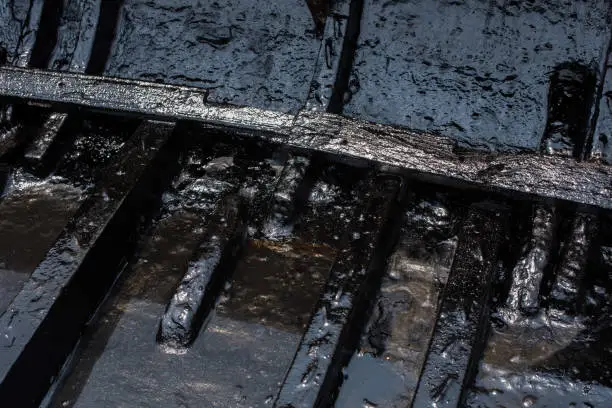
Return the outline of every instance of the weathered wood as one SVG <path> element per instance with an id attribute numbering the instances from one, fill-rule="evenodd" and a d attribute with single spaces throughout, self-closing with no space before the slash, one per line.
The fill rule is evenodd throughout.
<path id="1" fill-rule="evenodd" d="M 502 213 L 495 210 L 486 210 L 472 207 L 469 212 L 460 232 L 458 246 L 453 264 L 444 293 L 430 346 L 418 386 L 412 403 L 412 407 L 460 407 L 465 388 L 471 381 L 480 356 L 481 348 L 484 344 L 492 280 L 497 262 L 497 253 L 501 243 L 504 225 Z"/>
<path id="2" fill-rule="evenodd" d="M 214 305 L 229 275 L 237 254 L 245 242 L 247 230 L 240 209 L 240 199 L 234 194 L 229 194 L 222 199 L 213 213 L 207 221 L 202 242 L 189 265 L 186 273 L 173 295 L 161 320 L 157 338 L 159 343 L 174 349 L 182 349 L 188 347 L 193 341 L 206 317 Z"/>
<path id="3" fill-rule="evenodd" d="M 47 66 L 55 70 L 84 73 L 92 56 L 93 49 L 102 3 L 81 0 L 68 2 L 65 7 L 61 8 L 62 12 L 58 22 L 57 39 L 55 46 Z M 27 147 L 24 155 L 27 161 L 39 171 L 51 165 L 56 157 L 56 153 L 64 142 L 72 137 L 71 125 L 75 121 L 64 112 L 44 112 L 45 117 L 40 127 L 36 130 L 31 144 Z"/>
<path id="4" fill-rule="evenodd" d="M 8 406 L 22 407 L 37 406 L 48 387 L 73 349 L 83 329 L 121 270 L 120 264 L 130 241 L 130 232 L 138 225 L 144 204 L 164 177 L 160 176 L 162 152 L 175 126 L 162 123 L 144 122 L 127 143 L 121 155 L 106 170 L 106 179 L 96 187 L 91 196 L 83 203 L 72 221 L 65 229 L 0 318 L 0 400 Z M 28 392 L 23 392 L 23 384 L 28 384 Z"/>
<path id="5" fill-rule="evenodd" d="M 343 347 L 347 347 L 350 341 L 358 337 L 361 311 L 368 300 L 363 292 L 380 266 L 375 260 L 375 252 L 381 250 L 380 241 L 389 238 L 381 235 L 392 205 L 399 191 L 399 180 L 376 180 L 371 186 L 368 182 L 369 191 L 363 198 L 364 204 L 354 215 L 352 223 L 345 233 L 345 246 L 338 254 L 330 272 L 330 276 L 313 316 L 306 330 L 293 361 L 275 402 L 275 407 L 296 408 L 316 407 L 329 404 L 338 385 L 342 367 L 351 356 L 343 352 Z"/>
<path id="6" fill-rule="evenodd" d="M 578 163 L 567 157 L 545 157 L 534 153 L 491 155 L 458 151 L 454 142 L 441 136 L 345 118 L 339 115 L 303 111 L 294 115 L 248 107 L 222 106 L 206 103 L 206 90 L 130 80 L 4 67 L 0 69 L 0 95 L 6 99 L 17 99 L 49 103 L 58 107 L 84 107 L 119 113 L 176 120 L 194 121 L 215 129 L 230 130 L 239 135 L 262 138 L 273 143 L 280 143 L 296 150 L 325 153 L 338 160 L 346 160 L 366 166 L 373 162 L 390 170 L 403 171 L 437 183 L 472 187 L 528 197 L 537 197 L 541 199 L 565 200 L 612 210 L 611 167 L 589 162 Z"/>

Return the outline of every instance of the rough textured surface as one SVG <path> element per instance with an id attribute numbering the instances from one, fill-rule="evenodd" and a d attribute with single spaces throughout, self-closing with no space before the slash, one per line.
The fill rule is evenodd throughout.
<path id="1" fill-rule="evenodd" d="M 56 36 L 52 51 L 49 56 L 45 59 L 44 64 L 53 70 L 60 71 L 85 72 L 92 59 L 97 27 L 102 24 L 100 16 L 101 3 L 84 0 L 65 0 L 61 4 L 56 4 L 53 11 L 57 17 L 57 34 L 54 27 L 49 29 Z M 45 118 L 37 129 L 32 141 L 24 155 L 34 168 L 41 172 L 46 170 L 55 153 L 60 149 L 62 144 L 74 137 L 74 128 L 75 118 L 64 113 L 54 112 L 41 113 Z M 56 18 L 46 9 L 44 23 Z"/>
<path id="2" fill-rule="evenodd" d="M 608 67 L 604 81 L 602 96 L 599 102 L 599 109 L 598 118 L 594 132 L 592 144 L 593 146 L 592 157 L 599 158 L 604 162 L 608 164 L 612 164 L 612 68 Z"/>
<path id="3" fill-rule="evenodd" d="M 86 335 L 75 355 L 66 377 L 51 400 L 51 406 L 64 407 L 133 406 L 146 405 L 239 407 L 262 406 L 270 404 L 294 353 L 334 257 L 334 241 L 325 228 L 321 233 L 316 228 L 327 218 L 329 208 L 346 211 L 346 199 L 331 189 L 313 199 L 304 213 L 309 228 L 300 229 L 299 225 L 280 242 L 251 238 L 239 256 L 231 278 L 216 301 L 215 308 L 189 348 L 179 350 L 155 344 L 155 335 L 166 304 L 172 299 L 192 260 L 202 254 L 200 245 L 205 234 L 224 227 L 211 215 L 219 198 L 237 189 L 256 203 L 260 196 L 270 198 L 272 191 L 281 192 L 283 160 L 268 150 L 264 157 L 256 146 L 239 146 L 217 143 L 198 145 L 186 149 L 180 161 L 182 169 L 165 193 L 160 216 L 149 233 L 144 235 L 140 249 L 101 311 L 101 316 Z M 257 203 L 248 213 L 264 212 L 263 216 L 249 219 L 251 234 L 259 237 L 257 222 L 266 216 L 267 203 Z M 130 391 L 136 388 L 147 391 L 136 393 Z"/>
<path id="4" fill-rule="evenodd" d="M 541 151 L 547 154 L 558 154 L 582 159 L 587 153 L 590 128 L 590 122 L 594 118 L 597 95 L 597 80 L 599 75 L 598 71 L 583 64 L 572 62 L 557 65 L 549 75 L 550 83 L 548 97 L 548 105 L 547 122 L 540 148 Z"/>
<path id="5" fill-rule="evenodd" d="M 538 149 L 547 122 L 547 98 L 549 90 L 549 75 L 558 65 L 573 61 L 592 67 L 599 74 L 602 70 L 610 36 L 609 3 L 605 0 L 588 1 L 548 0 L 534 2 L 469 0 L 463 1 L 432 1 L 412 0 L 402 1 L 366 0 L 353 75 L 358 86 L 348 96 L 344 112 L 349 115 L 383 123 L 403 125 L 416 129 L 439 132 L 472 147 L 495 150 Z"/>
<path id="6" fill-rule="evenodd" d="M 38 35 L 42 14 L 47 11 L 51 1 L 38 0 L 24 1 L 9 0 L 0 4 L 0 65 L 9 65 L 23 67 L 31 66 L 46 67 L 41 61 L 46 60 L 47 54 L 49 38 L 39 39 Z M 17 150 L 23 139 L 24 124 L 19 122 L 19 113 L 10 105 L 0 105 L 0 138 L 1 142 L 0 153 L 0 158 L 8 156 Z M 43 7 L 46 3 L 47 7 Z"/>
<path id="7" fill-rule="evenodd" d="M 240 0 L 227 3 L 199 0 L 8 0 L 0 6 L 0 102 L 13 104 L 0 108 L 0 306 L 0 405 L 23 407 L 47 406 L 60 407 L 205 406 L 408 407 L 417 390 L 417 405 L 455 405 L 466 398 L 468 406 L 606 406 L 611 396 L 612 227 L 612 168 L 602 163 L 609 160 L 610 84 L 605 82 L 606 46 L 610 39 L 610 0 L 390 0 L 294 0 L 261 4 Z M 219 212 L 228 193 L 244 204 L 244 248 L 207 282 L 232 220 Z M 143 117 L 177 122 L 176 131 L 160 151 L 147 151 L 147 137 L 132 134 Z M 385 186 L 360 179 L 387 171 L 408 196 L 386 217 Z M 181 348 L 155 342 L 161 322 L 171 323 Z M 338 116 L 345 106 L 349 114 L 373 119 L 375 123 Z M 510 216 L 510 229 L 498 223 L 498 211 Z M 401 228 L 403 234 L 393 256 L 387 258 Z M 89 110 L 111 111 L 90 120 Z M 24 70 L 48 67 L 61 73 Z M 125 78 L 83 76 L 109 74 Z"/>
<path id="8" fill-rule="evenodd" d="M 350 120 L 337 115 L 312 112 L 301 112 L 295 116 L 256 108 L 223 106 L 206 103 L 206 92 L 198 89 L 100 77 L 23 70 L 16 68 L 0 68 L 0 92 L 7 97 L 47 101 L 66 106 L 82 106 L 178 120 L 183 119 L 199 122 L 216 129 L 234 130 L 237 135 L 261 138 L 296 149 L 321 152 L 362 165 L 376 164 L 409 171 L 429 181 L 473 187 L 501 192 L 519 193 L 540 198 L 565 200 L 612 209 L 610 178 L 612 174 L 612 168 L 594 163 L 576 163 L 573 159 L 556 156 L 545 157 L 535 154 L 486 155 L 458 150 L 453 140 L 426 133 L 414 132 L 395 127 Z"/>
<path id="9" fill-rule="evenodd" d="M 179 284 L 161 320 L 157 341 L 168 347 L 178 349 L 184 349 L 192 343 L 200 329 L 203 322 L 212 309 L 227 278 L 227 271 L 231 269 L 239 252 L 246 238 L 246 229 L 240 213 L 240 201 L 236 196 L 222 199 L 215 210 L 207 221 L 202 241 L 194 257 L 189 264 L 188 269 L 182 280 Z"/>
<path id="10" fill-rule="evenodd" d="M 285 369 L 278 361 L 289 363 L 296 345 L 299 341 L 299 334 L 273 328 L 275 320 L 254 322 L 231 310 L 225 310 L 223 316 L 213 313 L 205 329 L 201 331 L 188 351 L 182 353 L 170 352 L 156 343 L 155 335 L 166 304 L 171 297 L 198 245 L 200 231 L 204 225 L 199 215 L 188 208 L 183 208 L 166 215 L 145 238 L 135 260 L 103 307 L 100 318 L 84 338 L 65 381 L 61 385 L 51 405 L 58 408 L 75 407 L 99 408 L 108 407 L 162 406 L 171 407 L 194 406 L 236 407 L 263 406 L 267 397 L 273 393 Z M 251 290 L 246 297 L 236 296 L 235 303 L 246 305 L 254 296 L 268 297 L 276 292 L 260 282 L 256 290 Z M 261 274 L 256 274 L 250 278 L 256 281 Z"/>
<path id="11" fill-rule="evenodd" d="M 550 309 L 556 310 L 558 314 L 567 314 L 571 316 L 575 316 L 584 302 L 584 282 L 590 253 L 596 244 L 598 233 L 597 217 L 583 214 L 576 214 L 567 233 L 562 246 L 562 252 L 555 271 L 555 278 L 550 291 Z"/>
<path id="12" fill-rule="evenodd" d="M 320 45 L 313 20 L 305 0 L 294 0 L 256 3 L 246 0 L 233 0 L 229 2 L 204 2 L 196 0 L 126 0 L 121 11 L 116 37 L 106 68 L 107 75 L 202 87 L 207 90 L 207 98 L 210 102 L 246 105 L 282 111 L 295 111 L 303 106 L 306 101 Z"/>
<path id="13" fill-rule="evenodd" d="M 18 45 L 21 39 L 22 32 L 26 30 L 30 4 L 24 1 L 13 0 L 3 2 L 0 6 L 0 21 L 2 22 L 0 26 L 0 58 L 3 63 L 15 61 Z"/>
<path id="14" fill-rule="evenodd" d="M 456 230 L 460 207 L 441 194 L 425 194 L 412 198 L 404 215 L 399 241 L 391 256 L 367 326 L 362 334 L 360 347 L 344 371 L 345 378 L 334 406 L 338 408 L 366 407 L 370 406 L 395 408 L 408 407 L 416 389 L 435 323 L 434 317 L 452 265 L 457 244 Z"/>
<path id="15" fill-rule="evenodd" d="M 586 279 L 580 289 L 580 298 L 571 305 L 570 313 L 555 308 L 560 303 L 551 301 L 556 310 L 541 308 L 538 314 L 512 322 L 506 320 L 499 310 L 493 312 L 489 335 L 476 378 L 470 387 L 466 404 L 471 407 L 519 406 L 556 407 L 562 406 L 607 407 L 612 396 L 610 367 L 612 330 L 609 317 L 610 310 L 612 258 L 610 224 L 602 219 L 598 243 L 591 251 L 586 264 L 580 265 Z M 556 269 L 577 265 L 584 260 L 579 257 L 576 261 L 570 257 L 585 243 L 581 225 L 590 218 L 579 213 L 576 218 L 567 220 L 566 250 L 556 261 Z"/>
<path id="16" fill-rule="evenodd" d="M 485 336 L 489 309 L 488 305 L 491 292 L 491 286 L 496 267 L 497 253 L 502 244 L 505 226 L 505 214 L 501 211 L 470 208 L 461 228 L 455 258 L 438 312 L 438 316 L 426 359 L 413 402 L 414 407 L 454 407 L 461 406 L 465 397 L 464 386 L 472 382 L 473 375 Z"/>
<path id="17" fill-rule="evenodd" d="M 275 188 L 270 204 L 270 212 L 263 226 L 262 234 L 269 239 L 280 239 L 291 234 L 296 211 L 296 205 L 302 201 L 303 192 L 299 190 L 308 189 L 310 183 L 304 177 L 310 163 L 306 157 L 296 156 L 288 159 Z"/>
<path id="18" fill-rule="evenodd" d="M 287 375 L 273 406 L 281 408 L 305 408 L 330 404 L 340 381 L 342 367 L 345 363 L 346 357 L 342 351 L 343 347 L 349 347 L 347 343 L 355 326 L 359 327 L 360 311 L 368 300 L 366 295 L 369 282 L 375 282 L 380 264 L 375 257 L 386 256 L 376 251 L 383 246 L 380 242 L 389 238 L 385 235 L 387 219 L 397 197 L 399 185 L 398 180 L 387 180 L 379 178 L 364 183 L 360 187 L 359 204 L 344 235 L 343 241 L 344 246 L 339 252 L 330 271 L 330 277 L 308 325 Z"/>
<path id="19" fill-rule="evenodd" d="M 16 66 L 27 66 L 30 60 L 30 56 L 33 50 L 38 30 L 38 25 L 43 7 L 44 0 L 7 0 L 0 3 L 0 63 L 7 62 Z"/>
<path id="20" fill-rule="evenodd" d="M 91 54 L 93 47 L 99 16 L 100 6 L 99 2 L 84 0 L 65 0 L 59 24 L 57 36 L 57 41 L 49 62 L 49 68 L 58 71 L 62 71 L 85 72 L 90 60 Z"/>
<path id="21" fill-rule="evenodd" d="M 170 136 L 173 126 L 165 124 L 144 123 L 124 149 L 124 154 L 109 167 L 107 178 L 80 207 L 74 219 L 59 236 L 18 294 L 0 318 L 0 337 L 2 344 L 0 351 L 0 397 L 6 405 L 29 406 L 35 403 L 44 391 L 40 384 L 48 384 L 76 344 L 82 328 L 95 310 L 97 303 L 115 279 L 122 251 L 116 248 L 93 268 L 89 263 L 95 250 L 104 250 L 103 240 L 111 240 L 122 249 L 126 248 L 129 235 L 129 227 L 137 222 L 132 214 L 154 184 L 148 186 L 146 174 L 153 177 L 153 161 Z M 14 393 L 14 386 L 27 380 L 33 389 L 31 393 Z M 30 378 L 30 368 L 33 360 L 39 362 L 44 359 L 45 363 L 38 366 L 39 374 Z M 81 297 L 85 297 L 89 300 L 77 308 L 65 307 Z M 125 229 L 120 238 L 116 238 L 117 228 Z M 55 344 L 52 351 L 47 349 L 47 344 Z"/>
<path id="22" fill-rule="evenodd" d="M 37 129 L 37 133 L 31 143 L 26 149 L 24 156 L 34 167 L 43 168 L 48 163 L 53 160 L 52 154 L 53 146 L 59 145 L 59 135 L 62 134 L 65 136 L 74 137 L 74 132 L 71 126 L 74 122 L 67 113 L 51 112 L 41 126 Z"/>
<path id="23" fill-rule="evenodd" d="M 547 268 L 553 253 L 557 239 L 558 219 L 555 208 L 535 205 L 531 219 L 531 234 L 521 250 L 521 254 L 514 267 L 511 274 L 511 283 L 506 301 L 507 319 L 512 320 L 518 318 L 522 315 L 536 312 L 540 305 L 540 290 L 544 276 L 545 268 Z"/>
<path id="24" fill-rule="evenodd" d="M 50 176 L 42 178 L 33 175 L 21 168 L 13 169 L 8 176 L 5 188 L 0 198 L 0 213 L 3 215 L 0 220 L 0 275 L 2 296 L 0 302 L 0 311 L 4 311 L 21 289 L 23 284 L 46 254 L 95 183 L 100 181 L 101 173 L 99 169 L 108 165 L 113 159 L 130 136 L 131 125 L 125 121 L 116 121 L 113 126 L 105 126 L 99 117 L 86 116 L 81 118 L 83 123 L 75 132 L 78 141 L 69 146 L 63 157 L 56 162 L 57 172 Z"/>
<path id="25" fill-rule="evenodd" d="M 332 99 L 338 91 L 336 84 L 343 79 L 341 72 L 348 56 L 352 59 L 352 49 L 346 44 L 351 6 L 351 0 L 333 0 L 327 17 L 322 35 L 322 44 L 319 51 L 315 72 L 311 84 L 309 96 L 306 108 L 310 110 L 339 112 L 342 106 L 330 105 Z"/>

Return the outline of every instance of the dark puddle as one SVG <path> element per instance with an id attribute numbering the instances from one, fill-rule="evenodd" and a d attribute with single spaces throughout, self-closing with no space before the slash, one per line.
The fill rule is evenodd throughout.
<path id="1" fill-rule="evenodd" d="M 270 199 L 285 162 L 285 154 L 263 154 L 257 145 L 236 147 L 212 143 L 208 146 L 190 147 L 182 159 L 182 170 L 163 196 L 163 208 L 150 230 L 142 236 L 140 248 L 99 313 L 99 317 L 84 336 L 53 396 L 48 397 L 49 405 L 55 407 L 148 406 L 210 406 L 229 407 L 266 406 L 271 404 L 286 374 L 325 282 L 336 252 L 337 235 L 349 220 L 346 214 L 354 204 L 350 171 L 334 168 L 327 169 L 314 186 L 299 222 L 294 222 L 292 233 L 279 240 L 268 239 L 261 233 Z M 170 349 L 155 342 L 160 320 L 200 241 L 208 216 L 224 191 L 239 191 L 250 200 L 250 237 L 218 302 L 191 346 L 185 350 Z M 330 226 L 327 220 L 331 215 L 338 223 Z"/>
<path id="2" fill-rule="evenodd" d="M 48 251 L 59 234 L 76 210 L 81 199 L 81 190 L 68 184 L 44 181 L 28 176 L 20 171 L 13 176 L 12 185 L 6 195 L 0 202 L 0 212 L 3 216 L 0 220 L 0 312 L 4 312 L 14 296 L 19 292 L 23 284 Z"/>
<path id="3" fill-rule="evenodd" d="M 126 129 L 119 131 L 119 125 L 127 125 L 123 120 L 112 124 L 100 117 L 90 117 L 85 120 L 77 131 L 74 144 L 66 147 L 67 152 L 60 161 L 54 174 L 41 179 L 18 166 L 8 178 L 8 185 L 0 201 L 0 288 L 0 312 L 4 311 L 33 271 L 46 254 L 60 233 L 75 213 L 90 189 L 103 175 L 103 168 L 108 164 L 130 134 Z"/>

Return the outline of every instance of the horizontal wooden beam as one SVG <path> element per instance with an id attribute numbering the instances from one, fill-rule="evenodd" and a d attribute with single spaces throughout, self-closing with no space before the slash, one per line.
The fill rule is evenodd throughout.
<path id="1" fill-rule="evenodd" d="M 339 115 L 319 112 L 301 111 L 296 114 L 288 114 L 255 108 L 206 103 L 207 91 L 202 89 L 131 80 L 18 68 L 2 67 L 0 71 L 0 99 L 19 100 L 49 104 L 58 109 L 83 108 L 169 120 L 183 120 L 202 123 L 205 127 L 231 132 L 243 136 L 256 137 L 302 151 L 325 153 L 335 159 L 348 160 L 357 165 L 378 165 L 392 171 L 401 171 L 416 177 L 440 184 L 470 187 L 508 194 L 514 197 L 567 201 L 612 210 L 612 167 L 594 162 L 577 162 L 571 158 L 542 156 L 536 153 L 491 154 L 457 149 L 456 142 L 441 136 L 347 118 Z"/>

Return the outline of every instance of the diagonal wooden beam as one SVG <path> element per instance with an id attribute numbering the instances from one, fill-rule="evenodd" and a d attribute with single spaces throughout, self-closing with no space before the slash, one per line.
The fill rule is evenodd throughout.
<path id="1" fill-rule="evenodd" d="M 584 205 L 612 209 L 612 167 L 592 162 L 577 162 L 571 158 L 542 156 L 536 153 L 492 154 L 460 151 L 452 140 L 436 135 L 346 118 L 335 114 L 303 111 L 293 115 L 255 108 L 212 104 L 206 102 L 206 91 L 197 88 L 167 85 L 140 81 L 16 68 L 2 67 L 0 71 L 0 99 L 22 100 L 49 104 L 59 108 L 84 108 L 170 120 L 184 120 L 198 122 L 206 127 L 235 133 L 242 136 L 255 137 L 302 151 L 324 153 L 337 160 L 347 160 L 356 165 L 379 165 L 388 170 L 399 171 L 440 184 L 469 187 L 508 194 L 515 198 L 536 198 L 546 200 L 564 200 Z"/>
<path id="2" fill-rule="evenodd" d="M 144 206 L 165 178 L 159 172 L 165 170 L 165 154 L 174 124 L 146 122 L 141 125 L 114 162 L 106 169 L 104 181 L 98 184 L 91 195 L 81 206 L 72 222 L 67 226 L 4 313 L 0 317 L 0 400 L 8 406 L 23 407 L 38 406 L 51 381 L 55 377 L 73 349 L 86 324 L 120 272 L 121 259 L 129 255 L 130 238 L 137 227 Z M 28 392 L 24 393 L 19 384 L 28 383 Z"/>

